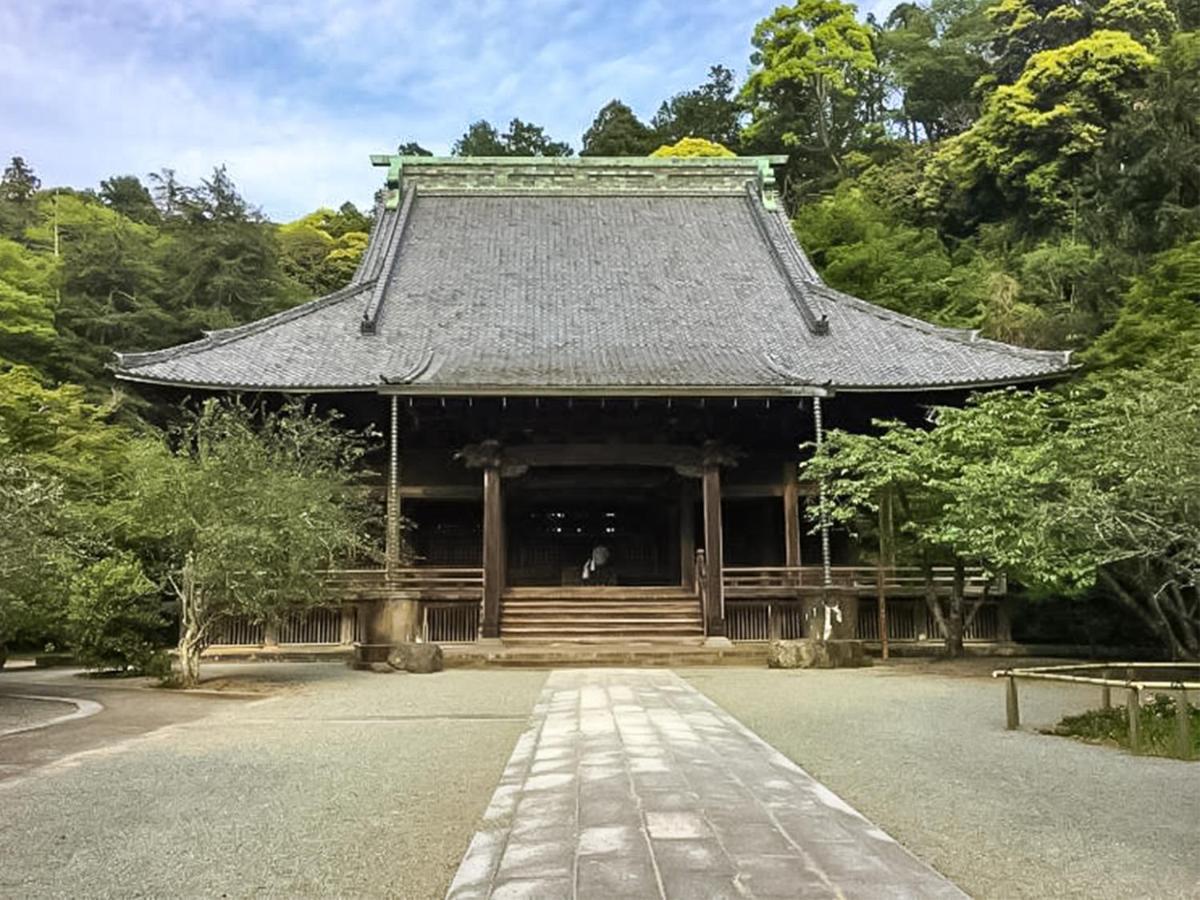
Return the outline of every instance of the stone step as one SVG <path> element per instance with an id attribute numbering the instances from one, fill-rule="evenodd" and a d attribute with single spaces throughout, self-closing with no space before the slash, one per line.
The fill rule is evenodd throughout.
<path id="1" fill-rule="evenodd" d="M 553 640 L 587 639 L 592 637 L 639 638 L 672 638 L 703 635 L 703 629 L 698 623 L 694 625 L 674 626 L 658 626 L 646 627 L 626 626 L 610 628 L 596 627 L 574 627 L 561 625 L 549 627 L 525 626 L 501 628 L 501 638 L 543 638 Z"/>
<path id="2" fill-rule="evenodd" d="M 665 640 L 617 640 L 603 638 L 589 641 L 525 641 L 505 640 L 501 647 L 484 647 L 477 645 L 461 645 L 444 648 L 446 667 L 507 667 L 558 668 L 574 666 L 659 667 L 738 665 L 763 666 L 766 658 L 766 645 L 738 645 L 722 648 L 705 647 L 701 638 L 673 638 Z"/>
<path id="3" fill-rule="evenodd" d="M 504 596 L 499 603 L 505 606 L 540 606 L 546 604 L 556 604 L 562 606 L 608 606 L 619 605 L 642 606 L 670 606 L 676 604 L 689 604 L 696 607 L 701 603 L 693 596 L 679 594 L 675 596 L 515 596 Z"/>
<path id="4" fill-rule="evenodd" d="M 519 614 L 506 610 L 500 620 L 504 622 L 521 623 L 573 623 L 605 625 L 609 624 L 659 622 L 678 623 L 701 622 L 701 616 L 696 612 L 684 612 L 669 614 L 655 612 L 616 614 L 599 614 L 594 611 L 564 612 L 529 614 Z"/>
<path id="5" fill-rule="evenodd" d="M 647 608 L 643 607 L 623 608 L 597 608 L 589 606 L 576 608 L 564 607 L 553 607 L 533 609 L 502 607 L 503 616 L 522 618 L 562 617 L 573 618 L 581 617 L 608 618 L 635 617 L 640 618 L 675 618 L 700 617 L 700 611 L 697 607 L 679 608 Z"/>

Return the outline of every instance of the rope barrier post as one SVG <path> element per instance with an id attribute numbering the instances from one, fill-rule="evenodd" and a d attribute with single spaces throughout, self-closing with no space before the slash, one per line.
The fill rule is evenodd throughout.
<path id="1" fill-rule="evenodd" d="M 1007 678 L 1006 693 L 1006 730 L 1018 730 L 1020 725 L 1019 700 L 1016 677 L 1010 674 Z"/>
<path id="2" fill-rule="evenodd" d="M 1182 688 L 1174 692 L 1176 704 L 1176 743 L 1177 754 L 1180 759 L 1190 759 L 1192 755 L 1192 745 L 1189 710 L 1186 690 Z"/>
<path id="3" fill-rule="evenodd" d="M 1135 754 L 1140 754 L 1141 750 L 1140 707 L 1139 688 L 1131 685 L 1127 691 L 1127 716 L 1128 720 L 1130 751 Z"/>

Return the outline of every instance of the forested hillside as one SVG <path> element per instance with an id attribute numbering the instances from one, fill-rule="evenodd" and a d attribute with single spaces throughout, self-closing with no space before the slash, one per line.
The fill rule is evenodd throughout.
<path id="1" fill-rule="evenodd" d="M 787 154 L 779 183 L 803 246 L 832 285 L 902 312 L 1024 345 L 1075 350 L 1084 370 L 1058 401 L 1017 409 L 986 402 L 969 408 L 962 430 L 990 434 L 1000 444 L 939 446 L 929 469 L 857 475 L 891 491 L 945 477 L 922 525 L 913 505 L 910 552 L 990 560 L 1014 570 L 1038 556 L 1024 576 L 1055 591 L 1108 591 L 1133 609 L 1176 653 L 1200 654 L 1199 410 L 1193 393 L 1200 328 L 1200 0 L 943 0 L 900 4 L 880 23 L 837 0 L 803 0 L 778 9 L 755 28 L 745 77 L 715 65 L 704 84 L 666 99 L 646 122 L 617 98 L 603 107 L 582 137 L 581 155 L 715 152 Z M 94 186 L 42 185 L 34 161 L 15 155 L 0 180 L 0 548 L 0 638 L 47 628 L 32 598 L 44 591 L 96 596 L 97 562 L 120 558 L 127 589 L 152 568 L 111 533 L 96 534 L 94 512 L 119 493 L 127 453 L 144 425 L 145 402 L 121 397 L 105 368 L 113 350 L 152 350 L 271 313 L 341 286 L 351 277 L 366 244 L 371 217 L 348 202 L 284 224 L 271 223 L 240 193 L 224 167 L 197 185 L 181 184 L 169 168 L 144 177 L 118 173 Z M 457 155 L 571 155 L 572 146 L 515 117 L 505 128 L 474 121 L 452 145 Z M 1090 432 L 1115 442 L 1137 431 L 1116 469 L 1078 468 Z M 1056 546 L 1030 544 L 1029 531 L 1044 535 L 1069 498 L 1076 513 Z M 1011 450 L 1015 469 L 985 470 L 997 446 Z M 1003 521 L 980 521 L 966 497 L 989 501 Z M 846 501 L 854 515 L 874 514 L 873 500 L 860 493 Z M 1017 511 L 1003 502 L 1032 485 L 1041 485 Z M 1155 472 L 1137 470 L 1137 460 L 1159 450 Z M 62 578 L 46 579 L 43 561 L 53 558 Z M 1164 627 L 1166 601 L 1179 607 Z M 407 140 L 401 153 L 428 152 Z M 865 449 L 858 462 L 882 457 Z"/>

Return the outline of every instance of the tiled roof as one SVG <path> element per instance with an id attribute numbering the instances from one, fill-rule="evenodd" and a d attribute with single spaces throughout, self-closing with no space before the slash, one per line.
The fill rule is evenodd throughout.
<path id="1" fill-rule="evenodd" d="M 415 393 L 789 393 L 815 390 L 895 390 L 1000 384 L 1051 377 L 1070 368 L 1066 353 L 1030 350 L 979 338 L 972 332 L 933 326 L 835 291 L 820 280 L 795 241 L 789 222 L 773 201 L 764 164 L 754 159 L 711 161 L 456 161 L 403 159 L 392 163 L 392 193 L 380 207 L 370 246 L 351 286 L 287 312 L 161 351 L 119 355 L 118 374 L 125 379 L 182 385 L 271 390 L 396 390 Z"/>

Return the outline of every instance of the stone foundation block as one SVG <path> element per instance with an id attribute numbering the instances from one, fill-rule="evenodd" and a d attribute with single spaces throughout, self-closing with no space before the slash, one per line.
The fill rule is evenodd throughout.
<path id="1" fill-rule="evenodd" d="M 856 640 L 840 640 L 822 641 L 814 639 L 771 641 L 768 650 L 768 668 L 847 668 L 869 666 L 873 661 L 866 655 L 864 643 Z"/>
<path id="2" fill-rule="evenodd" d="M 393 669 L 420 674 L 434 673 L 443 670 L 443 652 L 438 644 L 408 642 L 397 644 L 388 656 L 387 662 Z"/>

